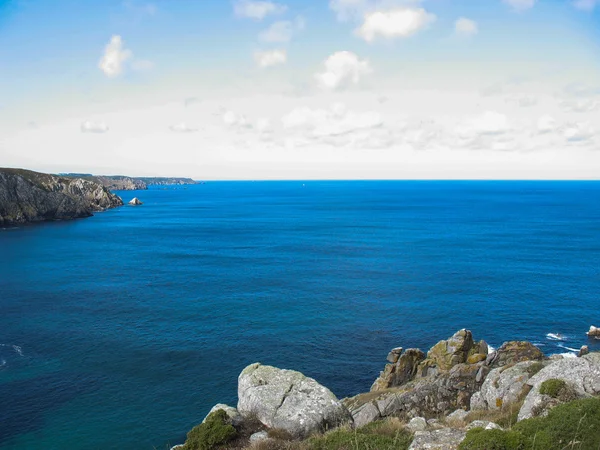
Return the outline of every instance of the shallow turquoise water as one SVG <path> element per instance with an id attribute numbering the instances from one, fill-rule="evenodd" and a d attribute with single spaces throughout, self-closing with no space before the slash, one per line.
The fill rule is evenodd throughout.
<path id="1" fill-rule="evenodd" d="M 216 402 L 236 403 L 236 376 L 248 364 L 256 361 L 301 370 L 332 389 L 340 398 L 368 389 L 385 362 L 386 351 L 395 346 L 426 348 L 464 326 L 496 347 L 507 339 L 526 339 L 540 344 L 547 353 L 564 352 L 588 342 L 584 334 L 590 324 L 600 324 L 598 297 L 600 290 L 600 182 L 215 182 L 197 186 L 122 193 L 126 201 L 137 195 L 145 204 L 141 207 L 123 207 L 77 221 L 24 227 L 0 232 L 0 434 L 1 449 L 162 449 L 181 440 Z M 565 342 L 547 339 L 547 333 L 563 333 Z"/>

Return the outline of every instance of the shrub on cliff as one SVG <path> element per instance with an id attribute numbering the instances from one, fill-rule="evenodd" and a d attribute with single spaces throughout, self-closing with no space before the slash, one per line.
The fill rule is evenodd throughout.
<path id="1" fill-rule="evenodd" d="M 230 441 L 236 437 L 237 432 L 233 426 L 228 423 L 228 416 L 224 410 L 217 410 L 208 416 L 205 422 L 193 428 L 188 434 L 183 450 L 213 450 L 223 448 Z"/>
<path id="2" fill-rule="evenodd" d="M 349 450 L 353 449 L 376 450 L 407 450 L 413 439 L 413 435 L 408 430 L 392 421 L 387 420 L 374 422 L 356 430 L 342 427 L 321 436 L 314 437 L 305 442 L 305 448 L 309 450 Z"/>
<path id="3" fill-rule="evenodd" d="M 459 447 L 460 450 L 531 450 L 535 449 L 554 450 L 572 449 L 583 450 L 597 450 L 600 446 L 600 398 L 589 398 L 560 405 L 550 411 L 547 417 L 541 417 L 524 420 L 518 423 L 509 431 L 475 429 L 468 432 L 466 437 Z"/>

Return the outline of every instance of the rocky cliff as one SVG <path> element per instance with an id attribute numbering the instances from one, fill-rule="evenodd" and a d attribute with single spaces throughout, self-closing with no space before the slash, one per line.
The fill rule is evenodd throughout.
<path id="1" fill-rule="evenodd" d="M 92 181 L 79 178 L 62 177 L 19 169 L 0 169 L 0 226 L 8 226 L 27 223 L 54 220 L 67 220 L 91 216 L 95 212 L 123 205 L 122 200 L 102 185 Z"/>
<path id="2" fill-rule="evenodd" d="M 149 185 L 159 185 L 163 186 L 174 185 L 192 185 L 198 183 L 190 178 L 166 177 L 133 177 L 118 175 L 98 175 L 75 173 L 64 173 L 58 175 L 70 178 L 80 178 L 100 184 L 111 190 L 147 190 Z"/>
<path id="3" fill-rule="evenodd" d="M 415 349 L 394 348 L 387 357 L 388 363 L 369 391 L 340 401 L 324 386 L 298 372 L 255 364 L 245 367 L 238 379 L 238 408 L 222 404 L 216 405 L 202 423 L 191 431 L 185 444 L 175 447 L 184 450 L 204 449 L 277 450 L 343 450 L 352 449 L 403 450 L 531 450 L 535 449 L 562 450 L 566 448 L 597 449 L 600 445 L 600 353 L 588 353 L 587 346 L 582 347 L 578 357 L 561 355 L 545 356 L 539 348 L 526 341 L 508 341 L 495 351 L 482 340 L 476 341 L 469 330 L 462 329 L 425 352 Z"/>

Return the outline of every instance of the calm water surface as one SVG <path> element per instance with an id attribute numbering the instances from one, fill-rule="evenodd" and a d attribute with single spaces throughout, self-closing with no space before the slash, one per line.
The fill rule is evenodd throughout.
<path id="1" fill-rule="evenodd" d="M 248 364 L 256 361 L 304 371 L 343 397 L 367 390 L 385 362 L 386 351 L 395 346 L 427 348 L 464 326 L 496 347 L 507 339 L 526 339 L 538 343 L 546 353 L 564 352 L 588 342 L 584 334 L 591 323 L 600 324 L 600 182 L 215 182 L 196 186 L 121 193 L 126 201 L 137 195 L 145 204 L 140 207 L 122 207 L 87 219 L 0 231 L 0 449 L 163 449 L 182 440 L 216 402 L 236 403 L 237 375 Z M 548 340 L 547 333 L 565 334 L 565 342 Z"/>

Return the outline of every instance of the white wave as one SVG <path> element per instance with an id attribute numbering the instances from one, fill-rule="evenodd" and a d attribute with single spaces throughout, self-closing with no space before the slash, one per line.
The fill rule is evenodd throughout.
<path id="1" fill-rule="evenodd" d="M 546 338 L 550 340 L 562 341 L 567 340 L 566 336 L 556 333 L 548 333 L 547 335 L 546 333 Z"/>
<path id="2" fill-rule="evenodd" d="M 561 356 L 563 356 L 563 358 L 577 358 L 577 355 L 573 353 L 569 352 L 565 352 L 567 353 L 560 353 Z"/>
<path id="3" fill-rule="evenodd" d="M 575 349 L 561 344 L 558 344 L 557 346 L 564 349 L 568 350 L 572 352 L 579 352 L 579 349 Z"/>
<path id="4" fill-rule="evenodd" d="M 488 354 L 490 354 L 496 350 L 496 348 L 491 345 L 488 344 Z"/>
<path id="5" fill-rule="evenodd" d="M 0 347 L 11 347 L 20 357 L 24 356 L 22 349 L 23 348 L 17 345 L 7 344 L 0 344 Z"/>

